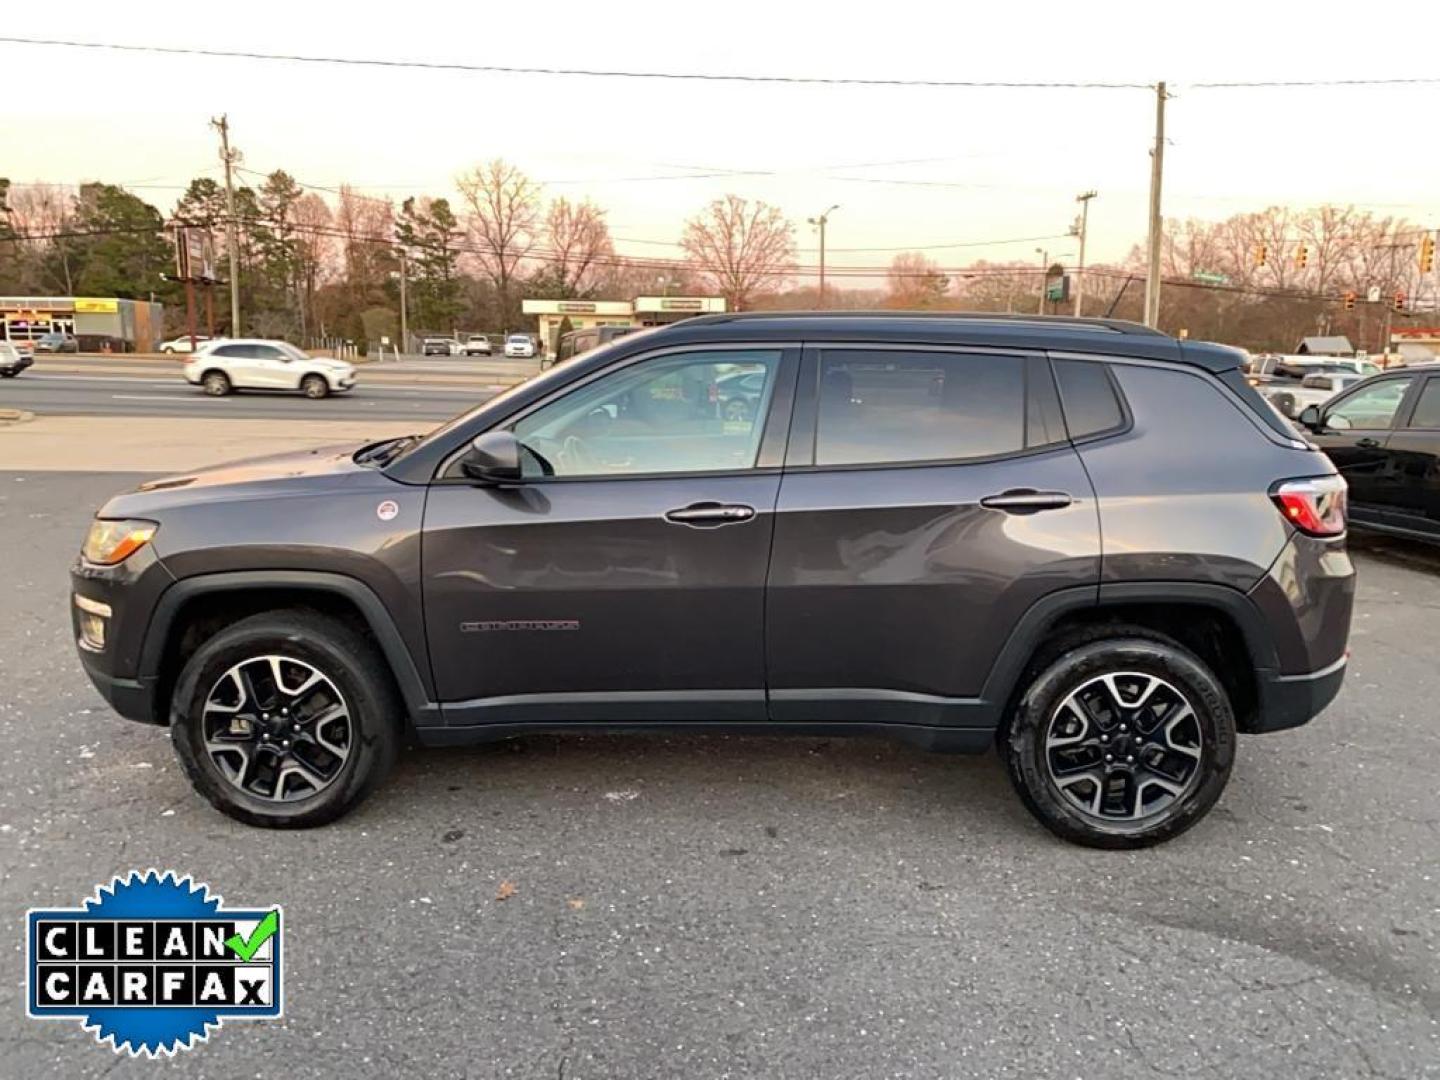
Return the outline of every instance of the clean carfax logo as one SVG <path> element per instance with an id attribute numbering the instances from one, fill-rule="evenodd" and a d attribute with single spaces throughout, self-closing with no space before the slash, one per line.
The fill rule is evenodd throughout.
<path id="1" fill-rule="evenodd" d="M 169 1055 L 206 1038 L 224 1019 L 278 1017 L 282 1011 L 282 918 L 279 906 L 256 910 L 229 909 L 203 885 L 174 873 L 150 871 L 115 879 L 76 909 L 30 909 L 27 930 L 27 1007 L 30 1017 L 74 1017 L 101 1042 L 132 1055 Z"/>

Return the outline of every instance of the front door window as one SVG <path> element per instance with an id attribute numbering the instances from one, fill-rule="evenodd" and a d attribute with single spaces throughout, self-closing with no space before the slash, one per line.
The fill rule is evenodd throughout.
<path id="1" fill-rule="evenodd" d="M 513 429 L 524 450 L 524 464 L 528 477 L 587 477 L 733 471 L 753 468 L 781 354 L 778 349 L 687 353 L 651 359 L 605 375 L 522 418 Z"/>

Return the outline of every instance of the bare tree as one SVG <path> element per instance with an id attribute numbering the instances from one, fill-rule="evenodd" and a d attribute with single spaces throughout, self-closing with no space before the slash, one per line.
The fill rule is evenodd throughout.
<path id="1" fill-rule="evenodd" d="M 40 183 L 10 188 L 8 202 L 10 224 L 16 234 L 21 276 L 47 290 L 71 294 L 74 290 L 75 269 L 72 263 L 72 245 L 53 237 L 70 229 L 74 218 L 74 190 L 60 185 Z"/>
<path id="2" fill-rule="evenodd" d="M 731 310 L 743 310 L 759 292 L 773 289 L 795 266 L 794 228 L 777 208 L 758 200 L 753 203 L 732 194 L 716 200 L 687 223 L 680 243 L 698 270 L 726 300 Z"/>
<path id="3" fill-rule="evenodd" d="M 383 300 L 383 287 L 395 261 L 389 245 L 394 226 L 393 208 L 389 201 L 360 195 L 347 185 L 342 185 L 334 218 L 335 227 L 341 235 L 340 245 L 350 306 L 356 311 Z"/>
<path id="4" fill-rule="evenodd" d="M 497 158 L 457 178 L 457 186 L 470 208 L 469 227 L 476 246 L 476 258 L 496 287 L 503 318 L 508 323 L 511 316 L 511 286 L 521 262 L 533 250 L 539 213 L 540 185 L 516 167 Z"/>
<path id="5" fill-rule="evenodd" d="M 949 287 L 949 278 L 939 270 L 939 265 L 919 251 L 899 253 L 893 257 L 887 276 L 888 284 L 887 307 L 899 309 L 923 309 L 939 307 L 944 304 Z"/>
<path id="6" fill-rule="evenodd" d="M 295 249 L 296 281 L 302 337 L 308 338 L 311 334 L 317 287 L 328 267 L 333 254 L 333 240 L 329 234 L 333 217 L 329 206 L 321 196 L 311 192 L 300 197 L 293 207 L 293 220 L 296 226 Z"/>
<path id="7" fill-rule="evenodd" d="M 552 282 L 562 299 L 581 296 L 594 287 L 606 263 L 613 260 L 613 246 L 603 211 L 588 199 L 576 205 L 562 196 L 551 203 L 546 219 L 545 231 L 550 263 L 545 274 Z"/>

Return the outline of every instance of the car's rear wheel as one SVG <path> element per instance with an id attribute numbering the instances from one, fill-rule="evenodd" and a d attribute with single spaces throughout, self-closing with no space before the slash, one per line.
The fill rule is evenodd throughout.
<path id="1" fill-rule="evenodd" d="M 398 747 L 402 708 L 383 659 L 366 639 L 342 622 L 316 612 L 292 610 L 265 613 L 242 620 L 203 643 L 186 664 L 172 698 L 171 737 L 180 762 L 196 790 L 223 813 L 253 826 L 288 828 L 322 825 L 343 815 L 377 786 L 392 766 Z"/>
<path id="2" fill-rule="evenodd" d="M 220 371 L 209 371 L 202 377 L 202 387 L 207 395 L 216 397 L 228 395 L 232 389 L 232 385 L 227 375 Z"/>
<path id="3" fill-rule="evenodd" d="M 329 385 L 323 376 L 312 374 L 305 376 L 301 383 L 301 388 L 307 397 L 316 400 L 325 398 L 329 393 Z"/>
<path id="4" fill-rule="evenodd" d="M 1077 645 L 1052 660 L 1030 685 L 1012 717 L 1001 747 L 1011 779 L 1026 805 L 1047 828 L 1069 841 L 1100 848 L 1137 848 L 1170 839 L 1194 825 L 1215 805 L 1228 780 L 1235 752 L 1235 721 L 1226 692 L 1209 668 L 1178 644 L 1147 632 L 1118 630 L 1114 636 Z"/>

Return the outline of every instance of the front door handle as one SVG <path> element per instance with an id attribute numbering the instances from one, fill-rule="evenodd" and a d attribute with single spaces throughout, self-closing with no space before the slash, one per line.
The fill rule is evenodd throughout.
<path id="1" fill-rule="evenodd" d="M 694 527 L 714 527 L 747 521 L 755 517 L 755 511 L 753 507 L 741 504 L 723 504 L 715 502 L 698 502 L 685 507 L 671 510 L 664 515 L 667 521 Z"/>
<path id="2" fill-rule="evenodd" d="M 1073 500 L 1069 493 L 1054 491 L 1039 491 L 1034 489 L 1020 488 L 985 497 L 980 500 L 981 505 L 988 508 L 998 509 L 1011 513 L 1024 514 L 1053 509 L 1060 509 L 1072 506 Z"/>
<path id="3" fill-rule="evenodd" d="M 1356 444 L 1357 448 L 1370 449 L 1375 449 L 1381 447 L 1381 441 L 1372 437 L 1365 437 L 1358 440 Z"/>

